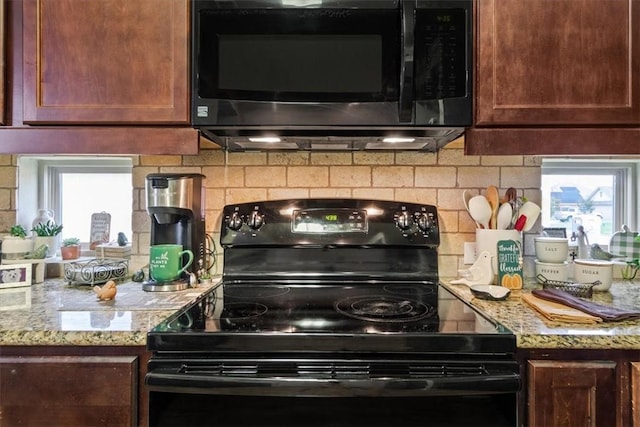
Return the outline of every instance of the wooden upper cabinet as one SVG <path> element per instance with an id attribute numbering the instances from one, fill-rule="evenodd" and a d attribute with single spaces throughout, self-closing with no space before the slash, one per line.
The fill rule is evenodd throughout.
<path id="1" fill-rule="evenodd" d="M 603 125 L 640 126 L 640 0 L 481 0 L 477 3 L 476 90 L 476 126 L 513 125 L 517 126 L 564 125 L 582 126 Z"/>
<path id="2" fill-rule="evenodd" d="M 188 30 L 188 0 L 28 0 L 23 1 L 23 96 L 24 124 L 189 124 Z"/>

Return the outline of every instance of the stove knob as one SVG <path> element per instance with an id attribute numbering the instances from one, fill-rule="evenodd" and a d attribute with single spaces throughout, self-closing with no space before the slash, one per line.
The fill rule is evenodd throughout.
<path id="1" fill-rule="evenodd" d="M 242 219 L 240 215 L 236 212 L 233 212 L 229 218 L 227 220 L 227 227 L 235 231 L 239 230 L 242 226 Z"/>
<path id="2" fill-rule="evenodd" d="M 416 214 L 417 218 L 418 227 L 424 232 L 428 231 L 433 227 L 433 223 L 429 217 L 426 213 L 423 213 L 419 214 L 418 212 L 417 216 Z"/>
<path id="3" fill-rule="evenodd" d="M 409 213 L 407 211 L 403 211 L 397 214 L 396 223 L 398 227 L 402 230 L 406 230 L 410 228 L 411 224 L 411 221 Z"/>
<path id="4" fill-rule="evenodd" d="M 264 221 L 264 216 L 259 213 L 260 212 L 254 211 L 253 211 L 247 220 L 247 224 L 251 229 L 256 230 L 257 230 L 263 225 Z"/>

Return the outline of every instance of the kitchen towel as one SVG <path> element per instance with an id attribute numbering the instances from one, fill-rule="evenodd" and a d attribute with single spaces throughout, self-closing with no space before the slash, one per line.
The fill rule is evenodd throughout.
<path id="1" fill-rule="evenodd" d="M 607 306 L 585 300 L 574 296 L 564 291 L 553 289 L 545 289 L 543 290 L 533 290 L 532 294 L 539 298 L 568 306 L 586 313 L 600 318 L 604 321 L 618 321 L 640 319 L 640 311 L 630 310 Z"/>
<path id="2" fill-rule="evenodd" d="M 554 302 L 542 299 L 530 294 L 522 294 L 521 297 L 525 303 L 548 319 L 554 321 L 587 324 L 593 324 L 602 322 L 602 319 L 598 317 L 590 315 L 579 310 Z"/>

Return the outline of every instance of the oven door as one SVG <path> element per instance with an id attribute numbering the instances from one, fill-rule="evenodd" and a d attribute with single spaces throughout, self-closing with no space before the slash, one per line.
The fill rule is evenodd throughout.
<path id="1" fill-rule="evenodd" d="M 387 427 L 462 426 L 485 427 L 517 426 L 516 407 L 516 394 L 411 398 L 375 397 L 347 397 L 317 398 L 234 396 L 195 395 L 151 392 L 150 426 L 226 426 L 283 427 L 334 426 L 367 427 L 382 426 Z"/>
<path id="2" fill-rule="evenodd" d="M 188 425 L 233 426 L 319 426 L 338 425 L 361 426 L 481 426 L 517 426 L 517 396 L 520 385 L 517 365 L 513 362 L 429 360 L 370 360 L 358 358 L 345 360 L 321 359 L 260 358 L 252 359 L 235 358 L 224 360 L 152 360 L 146 382 L 150 392 L 150 426 Z"/>

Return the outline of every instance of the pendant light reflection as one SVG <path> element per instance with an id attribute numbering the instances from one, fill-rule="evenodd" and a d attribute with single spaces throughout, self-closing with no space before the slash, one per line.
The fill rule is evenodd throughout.
<path id="1" fill-rule="evenodd" d="M 384 139 L 383 137 L 383 142 L 390 143 L 407 143 L 414 142 L 416 138 L 408 137 L 385 137 Z"/>
<path id="2" fill-rule="evenodd" d="M 318 6 L 322 4 L 322 0 L 281 0 L 282 5 L 289 6 L 301 7 L 308 6 Z"/>
<path id="3" fill-rule="evenodd" d="M 281 142 L 281 138 L 277 137 L 248 137 L 249 141 L 254 142 L 274 143 Z"/>

